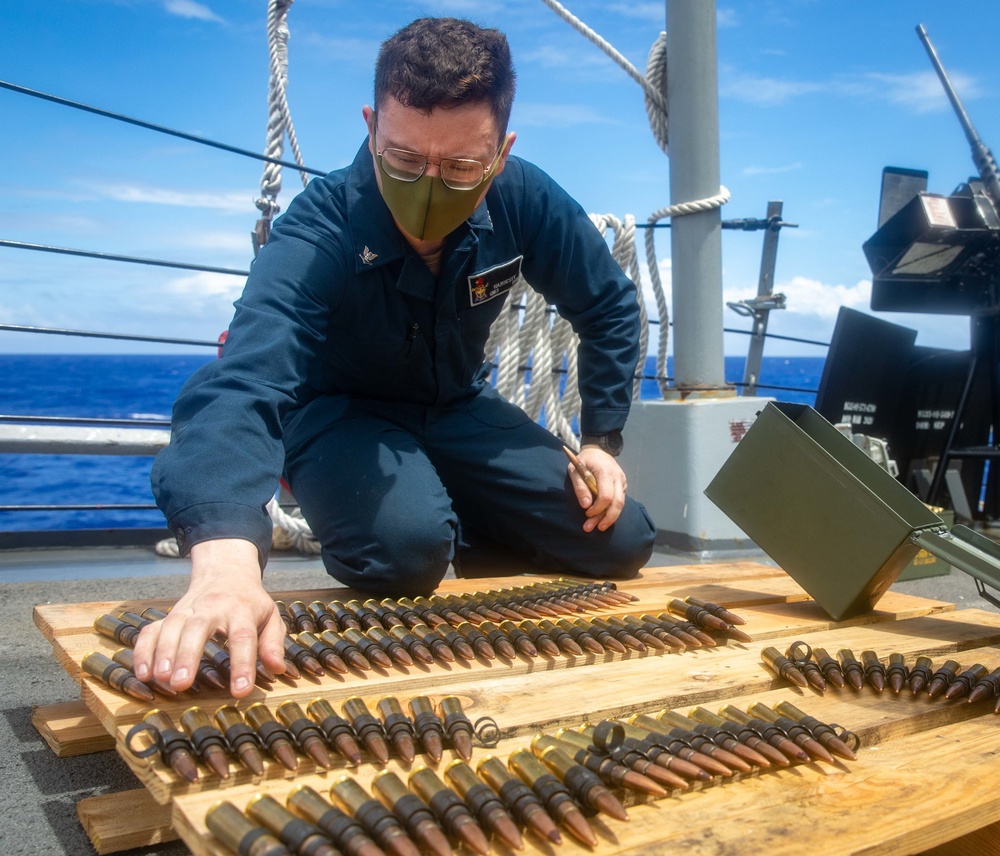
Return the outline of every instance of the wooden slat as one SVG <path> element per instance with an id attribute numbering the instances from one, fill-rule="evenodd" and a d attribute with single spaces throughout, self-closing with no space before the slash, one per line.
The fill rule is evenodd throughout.
<path id="1" fill-rule="evenodd" d="M 996 822 L 955 838 L 951 841 L 924 850 L 921 856 L 1000 856 L 1000 822 Z"/>
<path id="2" fill-rule="evenodd" d="M 81 699 L 76 701 L 33 707 L 31 719 L 32 724 L 49 747 L 60 758 L 81 755 L 113 749 L 116 742 Z"/>
<path id="3" fill-rule="evenodd" d="M 1000 773 L 1000 761 L 995 754 L 996 725 L 991 716 L 911 734 L 891 742 L 861 749 L 857 762 L 815 763 L 739 777 L 725 783 L 629 807 L 630 822 L 620 822 L 598 817 L 590 821 L 600 841 L 594 850 L 585 849 L 566 834 L 558 854 L 643 854 L 679 851 L 696 856 L 714 856 L 720 853 L 757 853 L 799 855 L 807 850 L 821 856 L 862 852 L 893 854 L 914 853 L 971 833 L 984 823 L 1000 821 L 1000 791 L 983 785 L 983 778 Z M 178 833 L 196 856 L 216 856 L 223 852 L 205 829 L 204 814 L 217 799 L 227 799 L 241 809 L 258 788 L 249 786 L 175 798 L 173 820 Z M 334 776 L 310 776 L 292 781 L 268 783 L 267 792 L 282 801 L 294 785 L 307 784 L 326 795 Z M 505 758 L 525 741 L 504 741 L 493 753 Z M 366 787 L 377 770 L 369 767 L 358 772 L 357 780 Z M 525 853 L 553 853 L 527 837 Z M 404 779 L 408 772 L 395 768 Z"/>
<path id="4" fill-rule="evenodd" d="M 756 589 L 749 581 L 772 581 L 777 587 L 766 602 L 774 602 L 788 598 L 803 599 L 804 591 L 780 569 L 752 562 L 740 562 L 647 569 L 634 579 L 622 582 L 618 588 L 636 593 L 641 597 L 644 591 L 663 593 L 665 584 L 677 589 L 706 586 L 734 586 L 738 583 L 746 583 L 749 593 Z M 44 604 L 34 607 L 33 618 L 37 627 L 50 642 L 61 636 L 91 632 L 94 619 L 105 612 L 114 613 L 129 609 L 152 607 L 165 610 L 175 602 L 172 598 L 140 601 L 128 600 L 55 605 Z M 534 575 L 523 577 L 501 577 L 470 580 L 444 580 L 438 590 L 442 593 L 492 589 L 529 584 L 534 581 L 559 578 L 554 575 Z M 278 591 L 271 593 L 275 599 L 328 600 L 345 600 L 357 597 L 367 597 L 347 588 L 329 587 L 302 591 Z M 772 583 L 762 582 L 765 594 Z M 687 590 L 685 594 L 695 594 L 695 590 Z"/>
<path id="5" fill-rule="evenodd" d="M 76 804 L 77 815 L 96 852 L 103 855 L 177 840 L 177 835 L 172 825 L 170 808 L 156 804 L 146 789 L 140 788 L 135 790 L 86 798 Z"/>
<path id="6" fill-rule="evenodd" d="M 328 675 L 320 679 L 303 678 L 292 689 L 279 685 L 271 694 L 306 702 L 320 694 L 341 698 L 352 694 L 430 691 L 441 682 L 452 684 L 475 683 L 500 675 L 520 676 L 590 664 L 635 661 L 646 656 L 630 653 L 625 655 L 612 654 L 603 656 L 519 658 L 513 662 L 480 660 L 450 664 L 417 665 L 407 668 L 398 667 L 385 671 L 353 672 L 347 676 Z M 911 616 L 945 614 L 953 605 L 890 592 L 880 604 L 880 609 L 838 626 L 811 602 L 798 601 L 778 603 L 764 607 L 738 608 L 749 622 L 746 628 L 754 637 L 755 643 L 790 635 L 805 635 L 848 624 L 885 623 Z M 83 683 L 82 696 L 110 734 L 121 724 L 136 722 L 144 707 L 88 678 Z M 117 646 L 91 629 L 92 622 L 107 604 L 91 604 L 85 631 L 68 635 L 58 632 L 53 645 L 57 658 L 71 674 L 80 672 L 78 664 L 89 650 L 101 650 L 110 655 Z M 654 588 L 651 580 L 646 582 L 647 590 L 638 603 L 613 611 L 619 613 L 663 610 L 673 588 L 671 574 L 659 574 Z M 680 656 L 704 658 L 717 652 L 739 652 L 747 649 L 730 643 L 723 648 L 684 653 Z M 205 692 L 198 697 L 198 704 L 222 703 L 224 694 Z M 157 702 L 168 711 L 181 710 L 192 704 L 191 700 Z M 246 703 L 268 699 L 269 693 L 256 689 Z M 984 644 L 990 640 L 977 632 L 964 644 Z M 785 576 L 787 592 L 798 588 Z"/>
<path id="7" fill-rule="evenodd" d="M 424 693 L 434 698 L 457 694 L 472 721 L 483 715 L 493 717 L 506 737 L 662 708 L 686 708 L 703 704 L 717 707 L 726 698 L 750 699 L 777 689 L 787 697 L 820 704 L 839 698 L 848 706 L 834 709 L 834 720 L 845 725 L 853 720 L 851 705 L 874 705 L 884 729 L 876 739 L 965 718 L 970 712 L 969 704 L 930 702 L 923 695 L 908 708 L 901 698 L 870 699 L 874 692 L 865 692 L 856 700 L 851 690 L 830 691 L 823 700 L 813 691 L 803 691 L 785 685 L 760 663 L 758 649 L 732 648 L 620 659 L 584 668 L 555 669 L 533 673 L 483 674 L 474 682 L 463 679 L 448 681 L 439 677 L 326 696 L 334 704 L 355 693 L 364 698 L 372 710 L 381 695 L 394 694 L 404 703 L 411 696 Z M 930 644 L 937 650 L 975 647 L 986 663 L 1000 666 L 1000 649 L 982 647 L 1000 644 L 1000 615 L 984 612 L 980 615 L 986 626 L 958 618 L 969 610 L 932 617 L 847 628 L 827 633 L 835 642 L 840 633 L 845 646 L 882 652 L 899 651 L 912 659 Z M 199 792 L 213 786 L 211 778 L 193 785 L 183 781 L 156 759 L 138 760 L 125 751 L 123 756 L 157 801 L 165 804 L 173 795 Z M 289 697 L 305 705 L 312 697 L 288 688 L 266 700 L 272 709 Z M 266 778 L 286 778 L 289 774 L 277 763 L 268 763 Z M 915 723 L 889 732 L 887 722 L 916 716 Z M 248 771 L 235 770 L 234 784 L 250 781 Z M 301 757 L 301 770 L 319 770 L 311 760 Z M 124 746 L 127 722 L 117 732 L 119 746 Z M 901 711 L 893 716 L 889 712 L 892 706 Z M 977 715 L 983 710 L 978 705 L 971 711 Z M 913 624 L 913 633 L 905 632 Z"/>
<path id="8" fill-rule="evenodd" d="M 1000 615 L 976 610 L 955 611 L 951 604 L 889 592 L 872 612 L 848 622 L 832 622 L 786 575 L 770 566 L 740 563 L 649 570 L 621 587 L 638 595 L 641 601 L 617 612 L 661 612 L 668 597 L 693 595 L 732 607 L 747 619 L 754 642 L 672 654 L 618 655 L 482 661 L 306 680 L 254 694 L 240 705 L 266 700 L 273 708 L 287 698 L 304 704 L 321 694 L 335 704 L 358 694 L 372 706 L 380 696 L 459 695 L 473 720 L 486 714 L 497 719 L 505 739 L 497 754 L 522 746 L 532 732 L 597 718 L 668 707 L 685 711 L 697 703 L 713 708 L 730 699 L 739 705 L 788 698 L 809 713 L 857 730 L 865 747 L 857 763 L 807 766 L 752 775 L 723 785 L 632 808 L 633 823 L 595 822 L 601 842 L 595 853 L 646 853 L 683 848 L 694 853 L 802 851 L 803 841 L 822 852 L 913 852 L 965 836 L 969 844 L 981 840 L 979 828 L 1000 821 L 1000 810 L 984 782 L 1000 774 L 999 763 L 982 749 L 980 725 L 993 725 L 992 704 L 972 705 L 841 689 L 821 695 L 785 686 L 759 662 L 760 647 L 770 643 L 783 650 L 797 638 L 835 653 L 840 647 L 906 655 L 973 657 L 990 666 L 1000 665 Z M 160 813 L 158 822 L 146 825 L 154 810 L 107 805 L 108 818 L 117 816 L 97 833 L 98 851 L 116 837 L 134 848 L 165 823 L 162 813 L 173 803 L 173 823 L 194 853 L 217 853 L 206 836 L 203 820 L 206 807 L 223 796 L 241 804 L 260 788 L 279 796 L 306 781 L 324 793 L 342 768 L 324 774 L 303 757 L 299 776 L 270 763 L 261 782 L 233 767 L 234 776 L 223 784 L 204 773 L 195 787 L 180 782 L 157 761 L 137 760 L 122 748 L 125 733 L 146 708 L 79 674 L 78 660 L 91 648 L 111 651 L 117 646 L 93 632 L 93 620 L 105 612 L 169 605 L 171 601 L 123 602 L 36 607 L 35 620 L 67 671 L 81 681 L 81 700 L 94 717 L 55 728 L 57 745 L 74 746 L 84 724 L 103 728 L 147 788 L 145 801 Z M 923 781 L 916 796 L 905 782 L 909 759 L 919 758 L 921 774 L 947 779 L 962 752 L 982 770 L 979 777 L 957 776 L 972 795 L 965 804 L 952 794 L 945 800 Z M 918 815 L 908 827 L 891 812 L 884 830 L 867 823 L 861 832 L 842 833 L 838 806 L 849 806 L 850 816 L 865 816 L 864 796 L 884 810 L 894 789 L 902 793 L 902 806 Z M 442 591 L 482 590 L 531 582 L 529 577 L 447 581 Z M 353 594 L 341 588 L 275 593 L 281 599 L 347 599 Z M 210 712 L 231 698 L 206 691 L 196 701 Z M 176 718 L 193 700 L 157 702 Z M 816 829 L 797 835 L 801 807 Z M 58 710 L 39 715 L 44 728 L 60 722 Z M 969 737 L 969 746 L 955 747 L 949 738 L 957 733 Z M 377 770 L 365 763 L 358 774 L 365 783 Z M 106 806 L 97 803 L 87 818 L 101 818 Z M 559 852 L 577 853 L 569 837 Z M 748 829 L 754 835 L 750 845 L 742 839 Z"/>

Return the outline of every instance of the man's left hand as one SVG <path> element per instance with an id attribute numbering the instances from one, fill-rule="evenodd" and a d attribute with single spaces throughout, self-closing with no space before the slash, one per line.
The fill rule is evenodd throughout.
<path id="1" fill-rule="evenodd" d="M 626 478 L 616 459 L 595 445 L 584 445 L 579 453 L 578 458 L 597 480 L 598 492 L 595 496 L 572 464 L 567 468 L 579 503 L 585 510 L 587 518 L 583 525 L 584 531 L 590 532 L 596 529 L 604 531 L 613 525 L 618 518 L 624 505 L 627 483 Z"/>

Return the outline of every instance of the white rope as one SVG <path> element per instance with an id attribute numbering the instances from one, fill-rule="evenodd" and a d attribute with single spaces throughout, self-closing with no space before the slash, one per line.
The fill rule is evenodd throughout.
<path id="1" fill-rule="evenodd" d="M 287 24 L 287 15 L 293 0 L 269 0 L 267 27 L 268 36 L 270 77 L 269 81 L 267 134 L 264 154 L 270 157 L 281 159 L 284 149 L 284 139 L 286 134 L 296 163 L 300 166 L 304 165 L 292 122 L 287 100 L 287 46 L 289 35 Z M 281 165 L 266 162 L 261 180 L 261 197 L 254 202 L 266 220 L 272 219 L 281 209 L 276 200 L 281 188 Z M 304 187 L 309 182 L 308 176 L 304 171 L 300 173 Z"/>
<path id="2" fill-rule="evenodd" d="M 272 519 L 273 526 L 272 537 L 272 545 L 274 549 L 285 550 L 294 549 L 304 553 L 319 554 L 321 550 L 319 542 L 302 516 L 301 512 L 297 509 L 287 513 L 281 508 L 276 498 L 272 498 L 267 506 L 267 510 Z"/>
<path id="3" fill-rule="evenodd" d="M 276 497 L 270 500 L 266 509 L 272 520 L 272 548 L 278 550 L 296 550 L 303 553 L 314 554 L 320 553 L 321 547 L 299 510 L 295 509 L 290 512 L 283 511 Z M 179 558 L 179 547 L 175 538 L 160 540 L 154 546 L 154 552 L 161 556 Z"/>
<path id="4" fill-rule="evenodd" d="M 665 119 L 667 111 L 666 101 L 663 88 L 658 89 L 645 77 L 616 49 L 595 31 L 584 23 L 556 0 L 541 0 L 545 4 L 574 28 L 601 49 L 631 77 L 644 88 L 647 97 L 658 107 Z"/>
<path id="5" fill-rule="evenodd" d="M 159 555 L 170 558 L 179 558 L 179 546 L 175 538 L 169 538 L 157 542 L 154 546 L 154 552 Z"/>
<path id="6" fill-rule="evenodd" d="M 707 199 L 675 204 L 658 210 L 650 215 L 645 233 L 645 245 L 647 262 L 660 324 L 656 368 L 657 383 L 662 395 L 666 396 L 668 388 L 667 378 L 667 355 L 669 336 L 669 314 L 665 294 L 660 276 L 655 249 L 655 230 L 653 226 L 662 219 L 694 213 L 708 211 L 719 207 L 729 201 L 730 193 L 726 187 L 722 186 L 719 193 Z"/>

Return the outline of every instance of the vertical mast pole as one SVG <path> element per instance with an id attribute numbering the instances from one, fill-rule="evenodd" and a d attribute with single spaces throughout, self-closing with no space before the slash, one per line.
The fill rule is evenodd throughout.
<path id="1" fill-rule="evenodd" d="M 716 11 L 715 0 L 666 0 L 668 73 L 667 92 L 670 115 L 669 136 L 669 164 L 670 198 L 672 205 L 709 198 L 720 193 L 720 175 Z M 681 396 L 725 388 L 724 364 L 721 241 L 721 208 L 675 217 L 672 222 L 671 241 L 674 339 L 674 384 Z"/>

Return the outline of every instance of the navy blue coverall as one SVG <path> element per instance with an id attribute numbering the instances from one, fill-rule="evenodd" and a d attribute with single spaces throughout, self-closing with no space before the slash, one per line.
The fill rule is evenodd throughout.
<path id="1" fill-rule="evenodd" d="M 439 276 L 435 277 L 397 230 L 377 187 L 367 141 L 351 165 L 310 183 L 278 220 L 252 268 L 220 358 L 197 371 L 182 389 L 174 408 L 171 444 L 157 456 L 152 473 L 153 490 L 183 553 L 198 541 L 241 537 L 256 543 L 263 568 L 270 545 L 272 525 L 265 509 L 282 472 L 320 544 L 327 571 L 341 582 L 381 596 L 426 593 L 436 587 L 451 562 L 475 572 L 475 557 L 506 550 L 540 569 L 606 578 L 630 577 L 649 559 L 655 531 L 643 507 L 629 497 L 617 522 L 606 531 L 583 532 L 584 512 L 571 488 L 560 441 L 491 389 L 483 345 L 520 272 L 569 321 L 580 336 L 581 430 L 601 434 L 625 425 L 638 352 L 639 316 L 635 285 L 623 274 L 584 211 L 544 171 L 512 156 L 473 215 L 448 237 Z"/>

